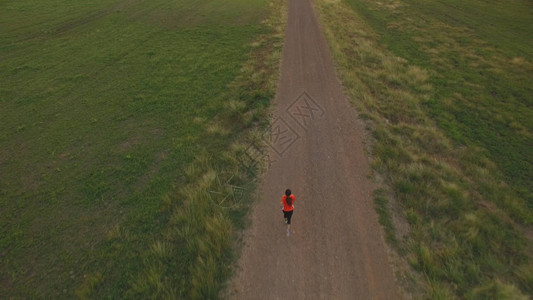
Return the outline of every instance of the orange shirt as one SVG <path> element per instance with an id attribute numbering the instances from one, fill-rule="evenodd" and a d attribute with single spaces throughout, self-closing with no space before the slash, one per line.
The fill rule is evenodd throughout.
<path id="1" fill-rule="evenodd" d="M 294 208 L 293 203 L 294 205 L 295 200 L 295 196 L 291 194 L 290 196 L 289 196 L 292 201 L 291 200 L 291 205 L 289 206 L 286 201 L 287 196 L 285 195 L 281 198 L 281 202 L 283 205 L 283 211 L 292 211 Z"/>

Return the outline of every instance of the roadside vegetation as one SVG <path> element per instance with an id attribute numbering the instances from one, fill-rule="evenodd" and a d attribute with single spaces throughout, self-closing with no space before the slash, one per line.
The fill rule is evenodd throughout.
<path id="1" fill-rule="evenodd" d="M 320 0 L 315 3 L 346 90 L 368 126 L 371 136 L 369 141 L 373 167 L 381 187 L 375 194 L 376 205 L 390 243 L 403 260 L 407 261 L 410 271 L 400 268 L 398 276 L 407 282 L 408 292 L 419 297 L 434 299 L 466 298 L 471 299 L 525 299 L 533 294 L 532 230 L 533 216 L 533 153 L 531 149 L 533 121 L 531 78 L 533 74 L 532 52 L 533 41 L 528 38 L 533 27 L 531 2 L 516 0 L 504 3 L 480 0 L 464 1 L 410 1 Z"/>
<path id="2" fill-rule="evenodd" d="M 213 1 L 127 1 L 99 0 L 88 3 L 59 0 L 44 1 L 0 1 L 0 216 L 0 289 L 6 298 L 121 298 L 125 296 L 141 298 L 215 298 L 230 272 L 228 266 L 234 257 L 236 236 L 234 230 L 243 226 L 247 198 L 253 190 L 253 178 L 257 171 L 237 159 L 247 145 L 245 141 L 263 126 L 275 91 L 284 22 L 284 2 L 279 0 Z"/>

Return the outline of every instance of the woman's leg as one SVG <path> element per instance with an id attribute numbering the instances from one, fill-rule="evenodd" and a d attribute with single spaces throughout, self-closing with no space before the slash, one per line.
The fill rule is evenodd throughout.
<path id="1" fill-rule="evenodd" d="M 290 230 L 291 219 L 292 217 L 293 211 L 289 211 L 288 213 L 287 211 L 287 235 L 289 234 Z"/>
<path id="2" fill-rule="evenodd" d="M 293 212 L 294 211 L 291 211 L 287 212 L 286 216 L 287 220 L 287 224 L 289 225 L 291 224 L 291 220 Z"/>

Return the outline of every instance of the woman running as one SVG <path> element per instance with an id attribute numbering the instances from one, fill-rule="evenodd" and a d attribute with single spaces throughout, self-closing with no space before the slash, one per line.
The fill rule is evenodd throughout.
<path id="1" fill-rule="evenodd" d="M 287 225 L 287 229 L 286 231 L 288 237 L 290 234 L 290 230 L 291 218 L 293 213 L 294 207 L 295 196 L 293 195 L 292 194 L 290 189 L 285 190 L 285 194 L 281 199 L 281 208 L 283 212 L 284 216 L 284 220 Z"/>

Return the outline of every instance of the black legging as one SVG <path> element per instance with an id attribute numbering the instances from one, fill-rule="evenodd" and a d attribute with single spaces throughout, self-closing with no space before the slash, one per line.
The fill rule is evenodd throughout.
<path id="1" fill-rule="evenodd" d="M 283 211 L 284 217 L 285 218 L 287 219 L 287 224 L 289 224 L 290 226 L 291 222 L 291 218 L 293 213 L 293 211 Z"/>

